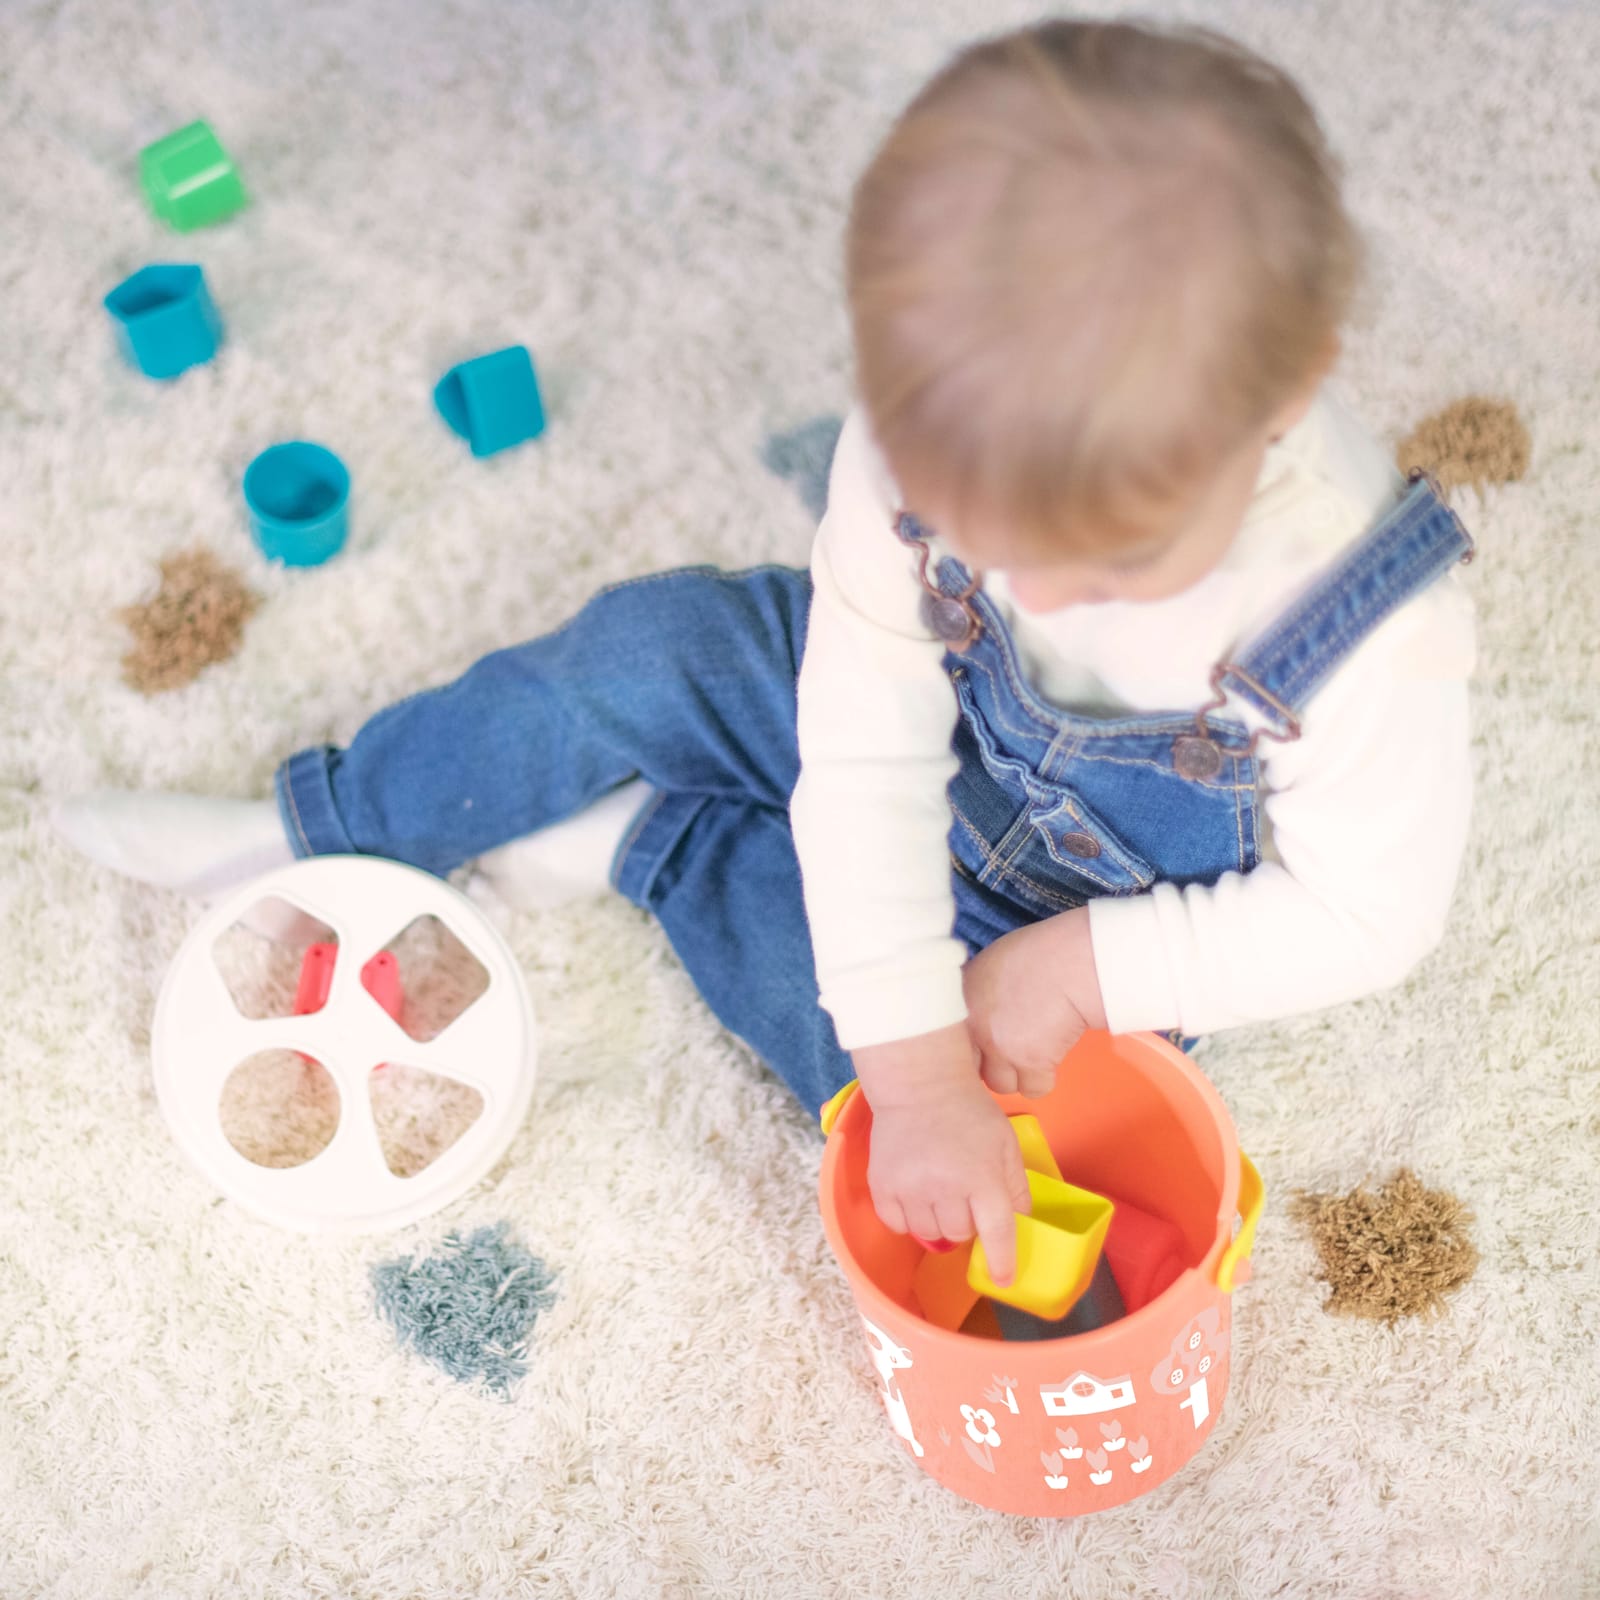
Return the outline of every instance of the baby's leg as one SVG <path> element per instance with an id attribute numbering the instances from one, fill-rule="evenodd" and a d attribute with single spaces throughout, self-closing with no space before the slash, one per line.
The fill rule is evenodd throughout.
<path id="1" fill-rule="evenodd" d="M 547 840 L 543 853 L 593 876 L 593 857 L 609 853 L 649 789 L 743 797 L 784 805 L 797 773 L 793 691 L 810 596 L 805 573 L 779 567 L 732 575 L 700 567 L 657 575 L 604 590 L 557 632 L 486 657 L 454 683 L 410 697 L 372 717 L 347 748 L 317 747 L 297 753 L 277 773 L 277 803 L 156 795 L 94 795 L 58 808 L 58 827 L 88 854 L 136 877 L 200 895 L 218 892 L 296 854 L 367 853 L 405 861 L 439 873 L 572 817 L 568 838 Z M 513 882 L 538 862 L 535 850 L 491 863 Z"/>
<path id="2" fill-rule="evenodd" d="M 401 860 L 442 875 L 468 860 L 562 821 L 637 778 L 653 789 L 785 806 L 798 773 L 794 690 L 810 592 L 806 573 L 783 567 L 734 575 L 702 567 L 660 574 L 603 590 L 562 629 L 484 658 L 453 683 L 402 701 L 370 718 L 345 750 L 321 746 L 299 752 L 278 770 L 280 810 L 297 855 L 363 852 Z"/>
<path id="3" fill-rule="evenodd" d="M 643 779 L 635 779 L 612 791 L 572 817 L 522 837 L 478 857 L 475 876 L 504 903 L 521 911 L 538 912 L 608 891 L 614 857 L 635 818 L 655 793 Z"/>
<path id="4" fill-rule="evenodd" d="M 174 793 L 105 790 L 70 797 L 55 806 L 50 816 L 58 832 L 81 853 L 124 876 L 206 900 L 295 859 L 276 799 L 249 800 Z M 609 889 L 611 860 L 633 818 L 654 791 L 641 779 L 621 786 L 571 818 L 484 854 L 477 862 L 478 874 L 500 900 L 520 910 L 544 910 Z M 273 927 L 258 930 L 276 937 Z"/>
<path id="5" fill-rule="evenodd" d="M 77 850 L 103 866 L 136 880 L 206 900 L 295 859 L 275 802 L 174 793 L 104 790 L 70 796 L 52 807 L 51 820 L 57 832 Z"/>
<path id="6" fill-rule="evenodd" d="M 839 1044 L 830 1017 L 820 1006 L 799 870 L 786 808 L 718 797 L 660 793 L 642 815 L 616 861 L 617 889 L 658 919 L 698 989 L 722 1023 L 764 1058 L 812 1115 L 855 1075 L 850 1056 Z"/>

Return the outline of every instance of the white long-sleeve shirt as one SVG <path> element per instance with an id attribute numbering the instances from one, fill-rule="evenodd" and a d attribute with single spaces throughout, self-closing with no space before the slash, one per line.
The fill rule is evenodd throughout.
<path id="1" fill-rule="evenodd" d="M 1471 605 L 1453 573 L 1396 611 L 1353 651 L 1305 708 L 1297 742 L 1260 742 L 1263 860 L 1251 873 L 1228 872 L 1213 887 L 1160 885 L 1139 896 L 1090 902 L 1091 943 L 1111 1030 L 1180 1028 L 1193 1034 L 1324 1006 L 1395 984 L 1440 937 L 1464 844 L 1470 803 L 1466 683 L 1474 655 Z M 921 621 L 914 557 L 892 531 L 900 497 L 858 409 L 845 421 L 811 561 L 814 595 L 798 690 L 801 773 L 790 807 L 823 1003 L 846 1049 L 927 1033 L 966 1017 L 947 838 L 957 702 L 942 665 L 943 647 Z M 984 578 L 1036 690 L 1072 712 L 1174 711 L 1206 703 L 1212 665 L 1254 634 L 1396 502 L 1406 485 L 1388 452 L 1325 386 L 1304 419 L 1268 451 L 1239 535 L 1219 566 L 1184 594 L 1156 602 L 1109 602 L 1032 615 L 1013 604 L 1002 572 Z M 1235 703 L 1226 715 L 1260 725 Z"/>

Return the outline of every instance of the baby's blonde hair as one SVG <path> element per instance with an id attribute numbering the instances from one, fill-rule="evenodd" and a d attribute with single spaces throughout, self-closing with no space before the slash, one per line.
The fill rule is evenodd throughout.
<path id="1" fill-rule="evenodd" d="M 1151 529 L 1151 511 L 1176 504 L 1312 378 L 1330 353 L 1362 272 L 1363 246 L 1339 196 L 1340 169 L 1303 94 L 1283 71 L 1213 29 L 1120 21 L 1050 20 L 967 47 L 903 111 L 855 188 L 847 232 L 846 271 L 860 398 L 875 437 L 912 508 L 960 520 L 973 511 L 1005 525 L 1008 543 L 1041 554 L 1102 554 Z"/>

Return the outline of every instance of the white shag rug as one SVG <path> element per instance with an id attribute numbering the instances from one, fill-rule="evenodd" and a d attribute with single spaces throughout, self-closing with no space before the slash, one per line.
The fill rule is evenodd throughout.
<path id="1" fill-rule="evenodd" d="M 599 583 L 681 562 L 804 561 L 812 527 L 796 493 L 761 464 L 764 439 L 848 403 L 838 237 L 850 182 L 893 111 L 957 43 L 1034 13 L 1016 0 L 440 0 L 426 4 L 5 0 L 0 7 L 0 1161 L 0 1594 L 7 1600 L 253 1597 L 1146 1595 L 1577 1600 L 1600 1592 L 1593 1474 L 1600 1415 L 1596 648 L 1600 578 L 1600 13 L 1587 3 L 1215 0 L 1162 9 L 1236 31 L 1299 75 L 1344 154 L 1376 266 L 1338 381 L 1390 440 L 1442 405 L 1475 391 L 1513 400 L 1534 437 L 1526 481 L 1456 498 L 1480 539 L 1476 829 L 1446 943 L 1400 991 L 1304 1020 L 1214 1038 L 1202 1054 L 1269 1186 L 1254 1283 L 1236 1300 L 1236 1379 L 1212 1442 L 1178 1478 L 1125 1509 L 1075 1523 L 1021 1522 L 974 1508 L 920 1475 L 895 1442 L 813 1200 L 819 1142 L 773 1080 L 710 1020 L 657 930 L 620 901 L 506 922 L 542 1021 L 542 1076 L 531 1117 L 493 1177 L 446 1212 L 391 1238 L 313 1241 L 256 1225 L 184 1168 L 155 1108 L 147 1050 L 153 995 L 193 911 L 76 860 L 46 829 L 50 798 L 103 783 L 260 795 L 278 758 L 569 614 Z M 1401 1164 L 1472 1205 L 1483 1264 L 1441 1321 L 1384 1326 L 1330 1317 L 1288 1194 L 1384 1178 Z M 373 1269 L 499 1224 L 556 1279 L 514 1382 L 463 1381 L 401 1344 L 374 1304 Z M 198 542 L 242 569 L 265 598 L 236 656 L 182 690 L 145 700 L 121 683 L 119 608 L 152 590 L 160 556 Z M 352 543 L 323 570 L 268 571 L 245 535 L 237 483 L 257 449 L 296 435 L 332 444 L 355 475 Z M 202 262 L 228 327 L 221 358 L 167 388 L 120 366 L 99 298 L 149 260 Z M 430 385 L 453 360 L 519 340 L 535 352 L 552 423 L 539 444 L 476 463 L 431 412 Z M 238 160 L 254 203 L 226 226 L 176 238 L 144 210 L 135 175 L 141 145 L 205 115 Z"/>

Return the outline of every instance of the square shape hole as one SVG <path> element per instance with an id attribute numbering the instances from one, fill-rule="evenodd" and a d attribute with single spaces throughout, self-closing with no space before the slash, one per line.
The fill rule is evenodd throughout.
<path id="1" fill-rule="evenodd" d="M 487 991 L 490 979 L 486 969 L 446 923 L 430 912 L 413 920 L 385 946 L 382 953 L 392 956 L 398 972 L 398 987 L 402 1000 L 397 1021 L 408 1036 L 420 1043 L 437 1038 Z"/>

